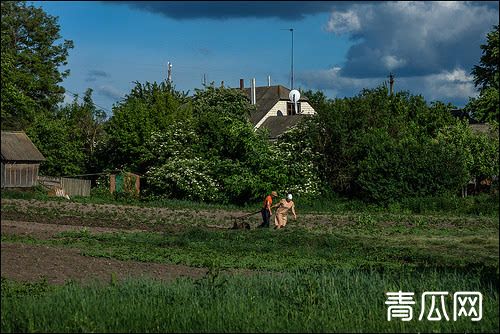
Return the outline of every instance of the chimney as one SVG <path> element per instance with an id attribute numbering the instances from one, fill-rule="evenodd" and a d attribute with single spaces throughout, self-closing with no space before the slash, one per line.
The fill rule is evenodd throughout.
<path id="1" fill-rule="evenodd" d="M 244 79 L 240 79 L 240 90 L 243 90 L 244 88 Z"/>
<path id="2" fill-rule="evenodd" d="M 256 86 L 255 79 L 254 77 L 251 81 L 251 104 L 255 105 L 256 103 Z"/>
<path id="3" fill-rule="evenodd" d="M 272 86 L 271 85 L 271 77 L 272 76 L 268 75 L 268 87 Z"/>

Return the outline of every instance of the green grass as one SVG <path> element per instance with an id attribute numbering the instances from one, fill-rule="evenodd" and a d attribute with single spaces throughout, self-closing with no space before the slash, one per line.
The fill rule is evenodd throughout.
<path id="1" fill-rule="evenodd" d="M 202 280 L 181 279 L 172 283 L 138 280 L 119 282 L 112 278 L 110 284 L 96 283 L 87 286 L 71 283 L 61 286 L 51 286 L 44 282 L 26 284 L 2 280 L 2 332 L 315 332 L 498 332 L 498 291 L 499 275 L 498 216 L 455 212 L 431 212 L 424 210 L 418 215 L 397 207 L 354 211 L 335 211 L 321 215 L 303 215 L 301 209 L 298 221 L 291 220 L 285 230 L 260 229 L 244 230 L 210 229 L 207 225 L 228 225 L 231 215 L 220 218 L 199 215 L 197 207 L 156 216 L 160 210 L 141 211 L 134 208 L 117 207 L 109 210 L 96 204 L 89 204 L 94 210 L 88 212 L 56 203 L 48 208 L 12 203 L 2 206 L 2 215 L 58 223 L 62 218 L 79 224 L 93 218 L 99 226 L 155 227 L 155 232 L 90 233 L 88 229 L 61 233 L 49 239 L 39 239 L 27 236 L 2 234 L 2 243 L 26 243 L 79 249 L 85 255 L 148 262 L 183 264 L 212 268 L 211 274 Z M 484 319 L 476 323 L 467 319 L 446 322 L 414 321 L 386 321 L 385 291 L 414 291 L 418 297 L 423 291 L 478 291 L 484 294 Z M 254 273 L 246 276 L 217 274 L 217 270 L 230 268 L 253 269 Z"/>
<path id="2" fill-rule="evenodd" d="M 151 280 L 140 280 L 112 281 L 108 284 L 96 283 L 85 285 L 70 283 L 56 288 L 41 284 L 35 294 L 27 294 L 20 283 L 2 280 L 1 332 L 10 332 L 418 332 L 497 332 L 499 327 L 498 308 L 498 292 L 496 287 L 484 284 L 473 274 L 429 272 L 408 273 L 402 272 L 387 273 L 367 272 L 356 270 L 333 270 L 317 272 L 296 271 L 274 274 L 256 273 L 252 275 L 234 275 L 218 274 L 215 270 L 202 279 L 179 279 L 169 284 Z M 448 291 L 450 295 L 457 291 L 480 291 L 483 295 L 483 319 L 476 323 L 465 317 L 453 322 L 451 298 L 446 300 L 446 310 L 451 320 L 435 322 L 418 319 L 421 294 L 425 291 Z M 398 320 L 387 321 L 386 292 L 400 291 L 415 292 L 414 318 L 409 323 Z"/>
<path id="3" fill-rule="evenodd" d="M 18 242 L 69 247 L 79 249 L 86 255 L 136 261 L 181 264 L 203 267 L 210 267 L 278 270 L 313 269 L 324 268 L 371 268 L 383 270 L 390 270 L 431 268 L 475 270 L 491 277 L 498 269 L 498 229 L 487 228 L 472 230 L 451 228 L 447 229 L 430 229 L 426 226 L 412 229 L 403 229 L 396 226 L 381 228 L 377 226 L 360 226 L 340 229 L 330 232 L 293 228 L 282 230 L 210 230 L 203 228 L 187 228 L 173 232 L 157 233 L 149 232 L 91 233 L 87 230 L 60 233 L 54 238 L 47 240 L 39 240 L 24 236 L 2 235 L 2 242 Z"/>
<path id="4" fill-rule="evenodd" d="M 387 204 L 381 204 L 367 203 L 358 199 L 350 199 L 338 196 L 328 197 L 305 197 L 295 196 L 296 207 L 303 213 L 317 212 L 342 214 L 363 212 L 364 213 L 422 214 L 445 215 L 471 215 L 499 217 L 499 194 L 482 194 L 475 196 L 469 196 L 464 198 L 448 195 L 407 198 L 402 199 L 398 202 Z M 241 206 L 230 204 L 195 202 L 191 201 L 174 199 L 158 199 L 152 200 L 129 197 L 120 197 L 95 195 L 88 197 L 73 197 L 71 201 L 87 204 L 122 204 L 145 207 L 166 207 L 174 209 L 213 209 L 236 210 L 253 210 L 260 207 L 261 203 L 259 202 Z M 37 188 L 33 191 L 1 190 L 1 198 L 22 199 L 34 199 L 46 201 L 66 201 L 65 199 L 56 197 L 49 197 L 43 189 Z"/>

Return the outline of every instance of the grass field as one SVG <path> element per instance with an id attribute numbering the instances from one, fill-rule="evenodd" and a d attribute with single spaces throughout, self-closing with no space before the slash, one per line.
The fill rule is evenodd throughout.
<path id="1" fill-rule="evenodd" d="M 61 286 L 36 281 L 28 283 L 2 277 L 2 332 L 266 332 L 497 332 L 499 328 L 498 301 L 499 256 L 498 235 L 498 213 L 478 214 L 449 211 L 416 214 L 407 210 L 378 210 L 300 213 L 297 221 L 291 220 L 285 230 L 228 230 L 234 217 L 242 214 L 246 210 L 217 207 L 194 209 L 188 204 L 168 208 L 43 201 L 6 200 L 2 199 L 2 219 L 42 223 L 75 225 L 75 230 L 55 233 L 49 237 L 2 232 L 2 245 L 25 244 L 76 250 L 88 257 L 210 268 L 209 273 L 202 278 L 184 278 L 169 282 L 146 279 L 118 280 L 112 277 L 105 281 L 86 283 L 73 281 Z M 465 318 L 457 321 L 418 321 L 421 294 L 425 291 L 449 291 L 446 306 L 450 319 L 452 307 L 451 295 L 458 291 L 480 291 L 483 295 L 483 319 L 477 323 Z M 387 321 L 386 292 L 400 291 L 415 292 L 414 320 L 409 322 L 397 320 Z M 118 232 L 91 232 L 89 228 L 97 226 L 120 228 Z M 234 269 L 244 269 L 246 273 L 230 273 Z"/>

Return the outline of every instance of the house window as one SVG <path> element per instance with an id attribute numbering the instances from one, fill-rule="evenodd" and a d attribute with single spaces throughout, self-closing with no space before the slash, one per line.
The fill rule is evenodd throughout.
<path id="1" fill-rule="evenodd" d="M 297 104 L 297 110 L 295 113 L 295 108 L 294 103 L 290 102 L 287 102 L 287 115 L 291 115 L 300 114 L 301 112 L 301 105 L 299 101 Z"/>
<path id="2" fill-rule="evenodd" d="M 277 111 L 277 116 L 283 116 L 283 112 L 280 110 Z"/>

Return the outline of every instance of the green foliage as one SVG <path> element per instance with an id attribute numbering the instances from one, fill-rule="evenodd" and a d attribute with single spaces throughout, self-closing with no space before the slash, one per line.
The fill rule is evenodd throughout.
<path id="1" fill-rule="evenodd" d="M 40 172 L 42 175 L 59 176 L 65 176 L 83 174 L 85 171 L 85 155 L 82 149 L 81 143 L 73 134 L 74 128 L 63 118 L 52 117 L 47 115 L 41 114 L 36 117 L 31 127 L 27 130 L 27 134 L 46 159 L 40 166 Z"/>
<path id="2" fill-rule="evenodd" d="M 498 292 L 493 286 L 485 284 L 472 274 L 452 272 L 441 273 L 437 271 L 382 273 L 367 271 L 335 269 L 314 272 L 294 271 L 277 274 L 257 273 L 248 274 L 211 272 L 201 278 L 185 278 L 170 282 L 147 279 L 130 279 L 104 284 L 98 281 L 87 284 L 74 283 L 55 287 L 43 295 L 18 296 L 14 293 L 3 293 L 6 282 L 2 281 L 2 332 L 192 332 L 196 333 L 211 332 L 395 332 L 495 332 L 498 328 Z M 457 321 L 417 321 L 420 305 L 417 298 L 425 291 L 465 291 L 480 291 L 483 295 L 483 319 L 479 322 L 473 322 L 468 318 Z M 412 322 L 387 321 L 386 291 L 414 291 L 416 303 Z M 446 310 L 452 310 L 451 299 L 446 301 Z"/>
<path id="3" fill-rule="evenodd" d="M 470 99 L 466 109 L 471 113 L 473 117 L 481 122 L 494 122 L 498 123 L 500 121 L 499 100 L 499 63 L 500 59 L 499 52 L 499 27 L 497 24 L 487 35 L 487 44 L 481 45 L 482 53 L 479 64 L 474 66 L 471 72 L 474 78 L 475 87 L 479 87 L 480 94 L 479 97 Z"/>
<path id="4" fill-rule="evenodd" d="M 106 115 L 104 111 L 97 109 L 92 100 L 92 94 L 93 90 L 89 88 L 84 95 L 82 104 L 78 104 L 78 96 L 75 96 L 73 103 L 59 108 L 58 113 L 58 117 L 63 118 L 71 128 L 71 136 L 78 142 L 85 157 L 84 165 L 86 173 L 91 173 L 98 172 L 98 163 L 96 154 L 96 150 L 103 140 L 104 134 L 103 126 L 106 119 Z"/>
<path id="5" fill-rule="evenodd" d="M 385 137 L 386 133 L 380 133 L 381 137 L 374 136 L 370 141 L 374 144 L 367 155 L 359 164 L 359 174 L 357 178 L 357 183 L 367 197 L 379 202 L 393 201 L 402 198 L 414 196 L 420 197 L 432 194 L 438 195 L 449 192 L 456 192 L 468 180 L 466 166 L 460 150 L 455 146 L 428 140 L 424 142 L 409 138 L 405 140 L 397 141 Z"/>
<path id="6" fill-rule="evenodd" d="M 202 90 L 197 90 L 192 100 L 192 117 L 173 119 L 162 128 L 151 132 L 140 152 L 140 162 L 146 173 L 147 191 L 151 195 L 173 198 L 243 204 L 259 199 L 276 184 L 266 173 L 277 165 L 269 158 L 272 152 L 270 144 L 262 133 L 254 131 L 248 116 L 253 107 L 248 102 L 245 96 L 238 90 L 209 86 Z M 142 122 L 141 126 L 150 120 Z M 117 134 L 110 131 L 111 135 Z M 126 157 L 130 160 L 130 155 Z"/>
<path id="7" fill-rule="evenodd" d="M 203 90 L 196 90 L 193 100 L 193 111 L 196 122 L 196 130 L 200 139 L 200 149 L 206 158 L 217 156 L 224 159 L 247 161 L 251 158 L 252 148 L 254 144 L 251 140 L 256 139 L 251 125 L 248 120 L 250 112 L 253 108 L 248 102 L 243 93 L 236 89 L 218 88 L 212 86 L 208 86 Z"/>
<path id="8" fill-rule="evenodd" d="M 499 154 L 499 138 L 497 134 L 483 133 L 474 133 L 466 121 L 457 121 L 456 124 L 452 125 L 441 130 L 436 138 L 438 142 L 454 147 L 458 148 L 461 154 L 461 160 L 465 162 L 467 181 L 473 178 L 492 177 L 499 174 L 498 164 Z"/>
<path id="9" fill-rule="evenodd" d="M 178 92 L 168 83 L 150 83 L 142 84 L 137 82 L 135 86 L 127 96 L 113 108 L 113 115 L 105 126 L 106 135 L 98 153 L 99 158 L 103 163 L 103 168 L 126 169 L 142 174 L 147 171 L 147 156 L 144 160 L 147 150 L 147 144 L 150 140 L 153 133 L 164 131 L 177 121 L 189 122 L 191 116 L 191 110 L 185 93 Z"/>
<path id="10" fill-rule="evenodd" d="M 498 87 L 489 87 L 481 91 L 479 97 L 475 98 L 476 97 L 469 98 L 469 102 L 466 106 L 465 110 L 471 114 L 473 118 L 480 122 L 484 122 L 491 123 L 496 122 L 498 125 L 500 112 L 499 109 L 500 100 L 499 99 L 499 91 Z"/>
<path id="11" fill-rule="evenodd" d="M 23 1 L 7 1 L 1 3 L 1 67 L 2 83 L 1 88 L 2 102 L 1 106 L 2 124 L 2 129 L 24 130 L 30 125 L 36 115 L 52 111 L 56 106 L 58 102 L 62 102 L 64 89 L 58 84 L 69 74 L 69 70 L 60 72 L 59 67 L 66 64 L 69 49 L 73 48 L 73 41 L 65 40 L 59 44 L 55 44 L 61 37 L 59 33 L 60 29 L 57 23 L 57 18 L 46 13 L 42 9 L 27 4 Z"/>
<path id="12" fill-rule="evenodd" d="M 319 174 L 327 187 L 326 191 L 333 191 L 382 203 L 387 203 L 414 196 L 421 197 L 450 193 L 454 194 L 472 177 L 482 175 L 497 175 L 498 171 L 495 167 L 495 162 L 498 157 L 498 141 L 487 136 L 474 135 L 467 124 L 457 123 L 448 112 L 454 106 L 437 101 L 428 105 L 421 96 L 413 96 L 406 92 L 400 92 L 390 97 L 385 86 L 370 90 L 364 90 L 356 97 L 321 101 L 317 116 L 311 122 L 308 131 L 313 150 L 318 156 L 317 163 Z"/>
<path id="13" fill-rule="evenodd" d="M 499 60 L 500 56 L 499 49 L 499 26 L 495 25 L 492 30 L 486 36 L 487 40 L 486 44 L 481 45 L 482 54 L 479 65 L 475 65 L 471 73 L 474 77 L 474 82 L 476 87 L 480 86 L 480 92 L 490 87 L 498 88 L 499 80 Z"/>
<path id="14" fill-rule="evenodd" d="M 56 176 L 69 176 L 96 172 L 98 163 L 95 152 L 104 135 L 103 130 L 103 125 L 105 118 L 105 113 L 96 109 L 92 101 L 92 89 L 87 89 L 83 103 L 79 104 L 76 96 L 72 103 L 58 108 L 53 114 L 40 114 L 35 117 L 31 125 L 26 131 L 28 135 L 46 159 L 41 165 L 40 172 L 45 175 Z"/>

